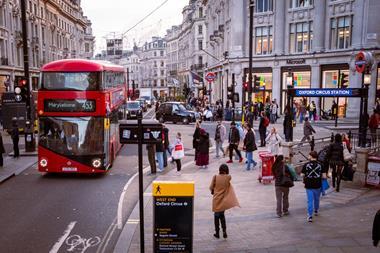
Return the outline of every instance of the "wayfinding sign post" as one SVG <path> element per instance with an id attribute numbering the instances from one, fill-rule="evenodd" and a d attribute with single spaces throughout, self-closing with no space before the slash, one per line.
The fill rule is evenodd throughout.
<path id="1" fill-rule="evenodd" d="M 368 97 L 368 87 L 365 86 L 364 88 L 322 88 L 324 89 L 320 88 L 301 89 L 289 88 L 287 89 L 288 101 L 293 101 L 294 96 L 295 97 L 356 97 L 361 98 L 361 103 L 365 102 Z M 290 127 L 289 132 L 290 130 L 290 135 L 293 136 L 293 127 L 294 126 L 290 125 L 287 127 Z"/>
<path id="2" fill-rule="evenodd" d="M 162 141 L 162 130 L 163 128 L 161 124 L 154 120 L 142 120 L 142 113 L 138 117 L 137 121 L 133 121 L 129 120 L 124 122 L 120 120 L 119 129 L 119 136 L 121 144 L 138 144 L 138 165 L 139 187 L 139 203 L 140 237 L 140 252 L 143 253 L 145 252 L 144 245 L 144 231 L 143 190 L 143 168 L 142 145 L 145 144 L 156 143 Z"/>
<path id="3" fill-rule="evenodd" d="M 154 220 L 153 235 L 154 253 L 178 252 L 193 253 L 193 228 L 194 186 L 194 182 L 154 181 L 152 186 L 153 204 L 153 216 Z"/>

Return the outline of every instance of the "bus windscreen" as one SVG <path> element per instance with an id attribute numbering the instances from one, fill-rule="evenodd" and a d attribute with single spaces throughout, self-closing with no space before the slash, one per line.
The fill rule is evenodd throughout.
<path id="1" fill-rule="evenodd" d="M 101 81 L 101 72 L 42 72 L 41 87 L 42 90 L 55 90 L 60 91 L 64 90 L 83 91 L 94 91 L 99 90 Z"/>

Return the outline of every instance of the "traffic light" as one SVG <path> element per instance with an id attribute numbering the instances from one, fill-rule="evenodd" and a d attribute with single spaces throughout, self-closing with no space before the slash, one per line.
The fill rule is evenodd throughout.
<path id="1" fill-rule="evenodd" d="M 348 82 L 349 82 L 348 78 L 348 74 L 341 73 L 340 78 L 340 88 L 347 88 L 348 86 Z"/>
<path id="2" fill-rule="evenodd" d="M 248 92 L 249 90 L 248 83 L 247 82 L 243 82 L 243 88 L 245 92 Z"/>
<path id="3" fill-rule="evenodd" d="M 260 77 L 256 75 L 254 75 L 253 80 L 254 91 L 258 91 L 260 88 Z"/>
<path id="4" fill-rule="evenodd" d="M 20 78 L 14 88 L 15 98 L 16 101 L 19 102 L 24 102 L 26 101 L 27 91 L 27 80 L 24 78 Z"/>
<path id="5" fill-rule="evenodd" d="M 234 89 L 233 84 L 232 86 L 228 86 L 227 89 L 227 99 L 232 100 L 234 99 Z"/>

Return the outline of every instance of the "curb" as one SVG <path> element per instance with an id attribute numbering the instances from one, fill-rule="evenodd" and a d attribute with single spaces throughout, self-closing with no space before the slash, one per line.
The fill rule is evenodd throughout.
<path id="1" fill-rule="evenodd" d="M 14 169 L 8 168 L 1 169 L 3 173 L 0 173 L 0 183 L 4 182 L 5 181 L 14 176 L 16 176 L 20 174 L 27 169 L 37 163 L 37 161 L 31 161 L 33 162 L 26 163 L 24 162 L 18 169 Z M 5 163 L 10 160 L 12 160 L 9 158 L 7 159 L 5 159 L 4 162 Z"/>

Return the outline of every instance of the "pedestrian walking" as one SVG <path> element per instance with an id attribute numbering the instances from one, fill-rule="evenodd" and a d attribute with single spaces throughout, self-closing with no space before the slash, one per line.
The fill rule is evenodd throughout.
<path id="1" fill-rule="evenodd" d="M 200 129 L 200 140 L 198 146 L 198 153 L 196 163 L 197 166 L 200 166 L 200 168 L 207 168 L 207 167 L 209 163 L 209 150 L 210 144 L 209 135 L 204 129 Z"/>
<path id="2" fill-rule="evenodd" d="M 322 183 L 322 178 L 326 178 L 326 174 L 323 170 L 322 166 L 317 160 L 318 155 L 316 151 L 311 151 L 309 155 L 310 161 L 303 166 L 301 174 L 304 178 L 304 182 L 306 191 L 307 199 L 307 221 L 312 223 L 313 219 L 313 211 L 316 217 L 319 213 L 319 205 Z"/>
<path id="3" fill-rule="evenodd" d="M 164 149 L 165 149 L 163 153 L 163 157 L 164 167 L 167 167 L 168 163 L 168 154 L 170 157 L 171 151 L 169 147 L 170 145 L 169 138 L 169 130 L 164 123 L 163 125 L 162 123 L 163 131 L 163 141 Z"/>
<path id="4" fill-rule="evenodd" d="M 279 134 L 277 133 L 277 129 L 274 127 L 272 127 L 271 132 L 267 135 L 266 139 L 266 143 L 270 144 L 269 145 L 269 150 L 272 154 L 276 156 L 279 155 L 280 151 L 280 144 L 283 140 Z"/>
<path id="5" fill-rule="evenodd" d="M 146 147 L 148 155 L 148 159 L 150 166 L 151 170 L 151 174 L 155 174 L 156 172 L 156 160 L 155 156 L 156 150 L 155 152 L 156 145 L 154 144 L 147 144 Z"/>
<path id="6" fill-rule="evenodd" d="M 254 162 L 253 156 L 253 152 L 258 149 L 257 148 L 255 140 L 255 136 L 251 126 L 250 123 L 246 122 L 245 124 L 246 132 L 247 130 L 244 140 L 244 145 L 243 149 L 244 149 L 246 153 L 247 165 L 246 169 L 247 171 L 251 170 L 251 165 L 252 163 L 254 168 L 257 164 L 255 160 Z"/>
<path id="7" fill-rule="evenodd" d="M 286 142 L 290 142 L 291 136 L 292 121 L 291 114 L 291 109 L 289 105 L 286 105 L 284 112 L 283 130 Z"/>
<path id="8" fill-rule="evenodd" d="M 162 138 L 163 140 L 156 143 L 156 158 L 158 162 L 158 172 L 163 172 L 164 168 L 164 155 L 163 153 L 165 152 L 164 143 L 164 135 L 162 130 Z"/>
<path id="9" fill-rule="evenodd" d="M 19 145 L 18 147 L 19 141 L 19 131 L 18 126 L 17 119 L 13 119 L 12 122 L 11 138 L 12 138 L 14 154 L 14 158 L 18 158 L 19 156 Z"/>
<path id="10" fill-rule="evenodd" d="M 265 147 L 265 143 L 267 128 L 269 125 L 269 119 L 265 116 L 265 112 L 261 112 L 259 126 L 260 139 L 261 143 L 260 147 Z"/>
<path id="11" fill-rule="evenodd" d="M 176 141 L 175 139 L 174 147 L 171 153 L 172 153 L 172 158 L 175 163 L 176 163 L 177 171 L 179 174 L 181 170 L 181 159 L 185 156 L 184 151 L 184 146 L 181 139 L 181 133 L 178 132 L 176 136 Z"/>
<path id="12" fill-rule="evenodd" d="M 238 147 L 240 140 L 240 136 L 239 131 L 236 127 L 236 123 L 233 121 L 232 121 L 230 126 L 229 135 L 229 159 L 227 162 L 227 163 L 231 163 L 233 162 L 232 157 L 233 157 L 233 153 L 234 149 L 239 158 L 239 163 L 243 161 L 242 155 L 238 149 Z"/>
<path id="13" fill-rule="evenodd" d="M 272 124 L 276 123 L 277 119 L 277 108 L 278 110 L 277 105 L 274 101 L 272 101 L 270 109 L 270 121 Z"/>
<path id="14" fill-rule="evenodd" d="M 331 117 L 332 115 L 331 119 L 334 120 L 337 118 L 338 112 L 338 106 L 335 100 L 333 100 L 333 103 L 331 107 Z"/>
<path id="15" fill-rule="evenodd" d="M 194 158 L 195 162 L 197 160 L 198 150 L 198 149 L 200 138 L 201 122 L 199 121 L 197 121 L 195 125 L 195 130 L 193 136 L 193 140 L 192 145 L 193 143 L 193 148 L 195 151 L 195 160 Z"/>
<path id="16" fill-rule="evenodd" d="M 379 115 L 377 111 L 375 110 L 371 116 L 368 122 L 368 126 L 370 130 L 371 136 L 372 146 L 376 146 L 377 138 L 377 132 L 378 126 L 380 122 L 379 119 Z"/>
<path id="17" fill-rule="evenodd" d="M 214 219 L 215 231 L 214 238 L 220 238 L 219 232 L 220 230 L 220 224 L 223 232 L 223 238 L 227 238 L 227 231 L 225 215 L 225 211 L 234 207 L 240 207 L 239 203 L 231 183 L 231 177 L 229 174 L 229 169 L 226 164 L 222 164 L 219 168 L 219 174 L 213 176 L 211 183 L 209 188 L 213 197 L 212 206 L 212 210 L 214 213 Z"/>
<path id="18" fill-rule="evenodd" d="M 340 184 L 342 176 L 342 171 L 344 164 L 344 156 L 343 151 L 344 149 L 342 141 L 342 137 L 340 134 L 336 134 L 334 140 L 335 138 L 335 142 L 331 144 L 330 145 L 328 157 L 329 157 L 330 166 L 332 169 L 332 184 L 334 189 L 336 186 L 336 191 L 339 192 L 340 188 Z"/>
<path id="19" fill-rule="evenodd" d="M 278 155 L 272 167 L 272 173 L 275 179 L 275 190 L 277 205 L 276 211 L 278 219 L 285 215 L 289 215 L 289 188 L 294 186 L 293 179 L 290 171 L 288 167 L 285 163 L 283 155 Z"/>
<path id="20" fill-rule="evenodd" d="M 303 128 L 304 135 L 300 142 L 300 144 L 305 141 L 308 140 L 310 143 L 311 139 L 310 137 L 313 133 L 317 133 L 316 132 L 312 126 L 307 116 L 305 119 L 305 120 Z"/>
<path id="21" fill-rule="evenodd" d="M 226 137 L 226 129 L 221 120 L 219 120 L 216 127 L 215 134 L 215 139 L 214 137 L 216 148 L 216 158 L 220 158 L 219 153 L 221 150 L 224 158 L 225 157 L 225 153 L 223 147 L 223 143 Z"/>

